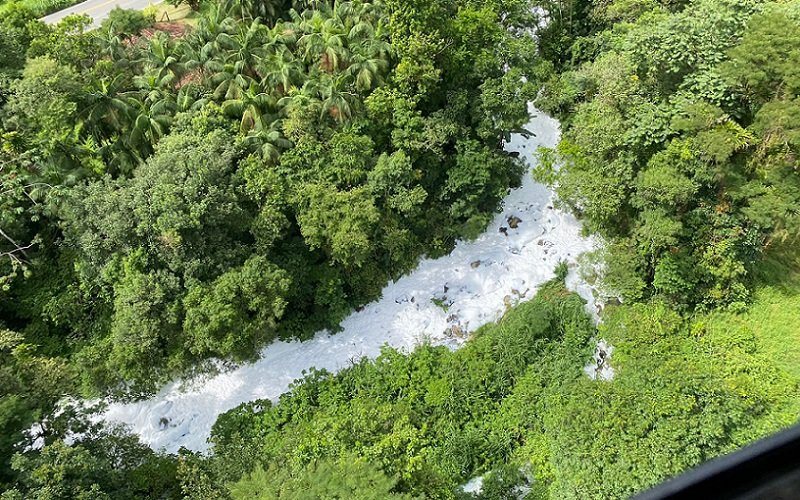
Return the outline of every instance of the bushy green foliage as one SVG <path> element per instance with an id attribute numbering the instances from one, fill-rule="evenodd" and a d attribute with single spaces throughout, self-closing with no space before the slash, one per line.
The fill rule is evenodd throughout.
<path id="1" fill-rule="evenodd" d="M 290 6 L 281 2 L 233 2 L 208 7 L 199 17 L 197 27 L 183 37 L 140 31 L 152 21 L 137 11 L 115 10 L 97 31 L 87 31 L 86 19 L 73 16 L 52 27 L 32 23 L 27 40 L 28 61 L 9 60 L 10 70 L 21 71 L 5 88 L 0 118 L 3 128 L 3 188 L 15 196 L 4 199 L 0 216 L 4 231 L 2 273 L 6 290 L 0 306 L 17 330 L 38 340 L 44 335 L 55 350 L 79 362 L 85 391 L 155 387 L 159 380 L 210 356 L 246 359 L 275 336 L 302 336 L 335 324 L 353 307 L 373 299 L 389 279 L 411 268 L 422 253 L 441 254 L 459 237 L 478 234 L 510 187 L 519 184 L 523 163 L 501 151 L 503 140 L 525 123 L 533 84 L 523 82 L 533 57 L 533 38 L 506 28 L 523 25 L 526 3 L 494 3 L 478 8 L 453 0 L 439 0 L 447 21 L 434 23 L 439 39 L 430 38 L 429 20 L 411 8 L 404 22 L 395 17 L 393 4 L 359 1 Z M 40 287 L 49 266 L 60 269 L 47 288 Z"/>
<path id="2" fill-rule="evenodd" d="M 386 476 L 380 469 L 356 456 L 345 456 L 337 462 L 321 461 L 310 465 L 293 477 L 288 470 L 276 468 L 266 471 L 259 467 L 231 487 L 231 496 L 236 500 L 261 499 L 265 500 L 276 499 L 305 499 L 309 500 L 324 499 L 393 500 L 410 499 L 410 496 L 392 492 L 397 481 Z"/>
<path id="3" fill-rule="evenodd" d="M 484 225 L 508 189 L 520 182 L 522 162 L 502 151 L 503 140 L 527 121 L 527 102 L 536 86 L 522 82 L 534 57 L 534 39 L 522 30 L 527 14 L 527 2 L 496 2 L 477 7 L 464 0 L 438 0 L 441 20 L 427 19 L 422 4 L 399 13 L 396 2 L 223 2 L 207 6 L 187 33 L 170 34 L 145 29 L 154 19 L 136 11 L 116 9 L 96 31 L 87 16 L 69 16 L 53 27 L 34 20 L 41 13 L 16 3 L 3 5 L 0 40 L 0 329 L 14 329 L 14 343 L 4 347 L 2 417 L 4 457 L 19 448 L 25 428 L 54 414 L 56 401 L 66 395 L 120 392 L 135 396 L 154 389 L 166 378 L 195 369 L 207 357 L 248 360 L 273 338 L 306 336 L 323 327 L 334 327 L 353 307 L 374 299 L 388 280 L 412 268 L 422 253 L 440 254 Z M 95 461 L 74 473 L 80 481 L 64 487 L 63 496 L 114 495 L 115 488 L 95 478 L 106 466 L 102 460 L 70 447 L 33 455 L 13 473 L 4 461 L 2 482 L 16 477 L 24 496 L 51 486 L 38 483 L 38 459 L 52 465 L 68 455 Z M 26 375 L 35 367 L 64 370 L 64 380 L 47 393 Z M 60 434 L 52 430 L 47 446 Z"/>
<path id="4" fill-rule="evenodd" d="M 533 300 L 515 307 L 497 324 L 481 328 L 465 347 L 455 352 L 423 345 L 407 356 L 388 349 L 376 360 L 359 362 L 335 375 L 312 371 L 274 406 L 267 401 L 248 403 L 221 416 L 213 430 L 214 457 L 210 460 L 217 482 L 235 480 L 260 463 L 252 476 L 247 475 L 233 490 L 235 496 L 256 486 L 305 480 L 318 463 L 350 463 L 363 459 L 399 480 L 390 491 L 428 498 L 471 498 L 457 488 L 473 475 L 485 474 L 485 485 L 478 498 L 506 498 L 514 492 L 529 491 L 530 498 L 624 498 L 685 470 L 793 423 L 800 389 L 796 375 L 774 364 L 755 333 L 714 327 L 716 317 L 685 319 L 661 302 L 611 307 L 596 332 L 584 310 L 582 301 L 556 281 L 545 285 Z M 616 372 L 612 381 L 590 380 L 583 371 L 596 337 L 607 339 L 615 348 L 610 361 Z M 277 492 L 268 498 L 283 498 Z"/>
<path id="5" fill-rule="evenodd" d="M 0 24 L 0 77 L 13 76 L 25 65 L 25 53 L 27 45 L 30 41 L 30 35 L 25 26 L 26 22 L 34 17 L 32 13 L 23 9 L 14 9 L 19 12 L 10 12 L 11 9 L 5 8 L 5 13 Z"/>
<path id="6" fill-rule="evenodd" d="M 18 431 L 29 428 L 34 423 L 48 417 L 52 417 L 54 406 L 63 395 L 73 389 L 74 377 L 65 360 L 37 355 L 34 346 L 24 343 L 23 335 L 7 330 L 0 330 L 0 487 L 10 479 L 10 459 L 15 451 L 20 451 L 26 443 Z"/>
<path id="7" fill-rule="evenodd" d="M 775 239 L 796 238 L 800 232 L 797 205 L 800 193 L 796 168 L 794 100 L 797 96 L 795 58 L 800 48 L 798 3 L 777 4 L 697 0 L 674 14 L 657 7 L 594 37 L 599 49 L 598 56 L 566 73 L 546 89 L 541 103 L 553 110 L 564 110 L 567 126 L 556 156 L 564 164 L 556 174 L 543 168 L 542 177 L 557 182 L 561 202 L 581 215 L 588 229 L 608 239 L 606 287 L 634 300 L 657 295 L 677 305 L 741 305 L 748 300 L 752 273 L 762 251 Z"/>
<path id="8" fill-rule="evenodd" d="M 176 464 L 172 458 L 154 452 L 125 431 L 112 428 L 104 429 L 87 421 L 81 410 L 68 401 L 63 401 L 64 396 L 75 391 L 77 375 L 65 358 L 43 356 L 37 352 L 37 346 L 25 343 L 22 335 L 3 329 L 0 333 L 0 492 L 2 500 L 32 499 L 113 498 L 129 499 L 150 498 L 178 498 L 179 485 L 176 476 Z M 73 442 L 69 445 L 64 443 L 67 437 Z"/>
<path id="9" fill-rule="evenodd" d="M 615 347 L 612 357 L 616 375 L 611 383 L 596 383 L 584 378 L 535 377 L 520 384 L 520 394 L 533 394 L 547 383 L 548 391 L 538 404 L 544 413 L 536 428 L 544 442 L 543 448 L 538 442 L 531 450 L 535 462 L 550 457 L 550 495 L 555 498 L 624 498 L 714 457 L 734 450 L 751 441 L 794 423 L 797 419 L 792 407 L 798 395 L 797 379 L 772 364 L 768 356 L 757 347 L 757 338 L 734 331 L 709 331 L 702 322 L 688 323 L 664 304 L 654 303 L 615 308 L 606 315 L 598 333 Z M 530 411 L 531 399 L 527 399 L 515 412 Z M 546 450 L 544 457 L 536 456 Z"/>
<path id="10" fill-rule="evenodd" d="M 112 33 L 116 35 L 129 36 L 138 34 L 141 30 L 153 24 L 155 19 L 149 17 L 139 10 L 129 9 L 123 9 L 119 7 L 115 7 L 109 13 L 107 18 L 101 23 L 100 30 Z"/>
<path id="11" fill-rule="evenodd" d="M 759 285 L 754 289 L 753 302 L 746 311 L 739 313 L 728 311 L 717 311 L 710 313 L 704 321 L 706 329 L 717 335 L 723 335 L 738 331 L 742 335 L 755 337 L 759 350 L 763 350 L 775 365 L 785 370 L 796 378 L 800 378 L 800 318 L 796 312 L 800 306 L 800 263 L 793 245 L 789 244 L 772 249 L 768 257 L 759 267 L 756 272 Z M 800 407 L 800 399 L 795 402 Z"/>
<path id="12" fill-rule="evenodd" d="M 43 10 L 15 2 L 2 5 L 0 36 L 0 481 L 4 498 L 510 498 L 525 492 L 532 498 L 619 498 L 795 422 L 800 398 L 796 334 L 796 241 L 800 226 L 797 162 L 800 146 L 800 3 L 753 0 L 650 1 L 404 0 L 293 2 L 278 0 L 208 3 L 190 32 L 176 36 L 142 29 L 153 21 L 139 12 L 115 10 L 99 30 L 89 31 L 89 18 L 73 16 L 52 27 L 33 20 Z M 387 348 L 376 361 L 361 360 L 336 375 L 313 370 L 276 404 L 253 401 L 221 416 L 213 431 L 214 457 L 181 452 L 177 458 L 152 452 L 127 434 L 90 425 L 63 396 L 108 391 L 147 392 L 167 377 L 193 369 L 210 356 L 243 361 L 275 337 L 298 337 L 335 324 L 355 306 L 375 298 L 386 281 L 413 267 L 420 254 L 441 255 L 460 237 L 478 234 L 524 171 L 521 161 L 502 152 L 502 144 L 527 121 L 527 105 L 547 78 L 537 103 L 562 118 L 564 138 L 554 151 L 544 151 L 540 177 L 556 185 L 562 202 L 604 239 L 602 285 L 623 295 L 627 305 L 608 308 L 598 331 L 585 313 L 583 301 L 563 288 L 566 267 L 531 300 L 480 331 L 459 351 L 425 345 L 406 355 Z M 598 336 L 612 342 L 614 381 L 591 381 L 582 371 Z M 481 494 L 466 494 L 457 487 L 480 473 L 485 478 Z"/>
<path id="13" fill-rule="evenodd" d="M 12 469 L 18 473 L 17 483 L 0 496 L 3 500 L 32 499 L 40 500 L 63 499 L 103 499 L 180 498 L 175 475 L 175 462 L 171 458 L 154 452 L 139 442 L 137 438 L 118 430 L 113 430 L 82 437 L 78 442 L 68 445 L 59 439 L 39 450 L 15 455 L 12 461 Z"/>
<path id="14" fill-rule="evenodd" d="M 29 12 L 31 19 L 40 17 L 69 7 L 80 2 L 80 0 L 5 0 L 0 2 L 0 15 L 4 20 L 8 17 L 15 17 L 22 12 Z"/>
<path id="15" fill-rule="evenodd" d="M 457 482 L 465 480 L 474 472 L 503 461 L 517 445 L 510 436 L 487 431 L 482 425 L 501 409 L 504 399 L 513 392 L 515 383 L 549 349 L 549 345 L 563 340 L 576 348 L 575 362 L 580 365 L 593 329 L 579 297 L 566 292 L 558 282 L 546 286 L 534 300 L 512 311 L 497 325 L 484 328 L 462 349 L 452 352 L 443 347 L 422 346 L 408 356 L 388 348 L 375 362 L 363 360 L 336 375 L 315 371 L 273 407 L 268 401 L 249 403 L 220 417 L 213 430 L 215 465 L 221 480 L 234 480 L 260 462 L 268 469 L 303 475 L 305 468 L 319 460 L 349 461 L 349 454 L 355 454 L 399 479 L 395 491 L 426 497 L 450 496 Z"/>

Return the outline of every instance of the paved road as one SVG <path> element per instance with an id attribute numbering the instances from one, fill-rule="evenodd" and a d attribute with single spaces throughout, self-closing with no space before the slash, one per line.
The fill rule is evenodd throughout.
<path id="1" fill-rule="evenodd" d="M 98 26 L 108 15 L 113 8 L 118 6 L 125 9 L 134 9 L 141 10 L 152 4 L 158 4 L 164 0 L 87 0 L 83 2 L 68 8 L 51 14 L 40 19 L 49 24 L 55 24 L 65 17 L 72 14 L 86 14 L 93 18 L 93 27 Z"/>

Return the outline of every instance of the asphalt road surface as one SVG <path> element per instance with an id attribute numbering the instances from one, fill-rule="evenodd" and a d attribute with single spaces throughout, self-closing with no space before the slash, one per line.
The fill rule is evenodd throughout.
<path id="1" fill-rule="evenodd" d="M 108 15 L 111 10 L 117 6 L 126 9 L 131 9 L 142 10 L 150 5 L 159 4 L 164 0 L 87 0 L 68 8 L 41 18 L 41 20 L 49 24 L 55 24 L 68 15 L 77 14 L 86 14 L 93 18 L 93 27 L 98 26 Z"/>

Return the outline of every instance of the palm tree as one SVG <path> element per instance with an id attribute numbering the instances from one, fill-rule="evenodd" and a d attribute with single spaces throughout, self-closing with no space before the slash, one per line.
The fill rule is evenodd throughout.
<path id="1" fill-rule="evenodd" d="M 319 89 L 320 95 L 322 102 L 321 119 L 326 113 L 332 118 L 341 124 L 352 117 L 354 105 L 357 101 L 358 96 L 346 90 L 348 75 L 333 75 L 323 81 Z"/>
<path id="2" fill-rule="evenodd" d="M 131 63 L 128 57 L 127 50 L 122 38 L 110 27 L 107 31 L 98 32 L 94 37 L 100 49 L 100 54 L 111 61 L 119 68 L 127 68 Z"/>
<path id="3" fill-rule="evenodd" d="M 211 80 L 215 87 L 213 94 L 214 98 L 218 100 L 225 100 L 238 99 L 255 80 L 237 72 L 234 64 L 226 64 L 222 71 L 215 73 Z"/>
<path id="4" fill-rule="evenodd" d="M 165 89 L 172 89 L 174 77 L 169 74 L 164 75 L 160 72 L 151 72 L 140 75 L 133 76 L 133 82 L 141 95 L 145 96 L 150 92 L 158 91 L 159 93 L 163 93 Z"/>
<path id="5" fill-rule="evenodd" d="M 282 22 L 275 25 L 270 31 L 268 40 L 264 45 L 265 53 L 270 54 L 288 50 L 288 47 L 296 45 L 297 41 L 298 26 L 293 23 L 288 23 Z"/>
<path id="6" fill-rule="evenodd" d="M 349 45 L 353 52 L 360 52 L 366 55 L 388 59 L 391 53 L 392 46 L 388 41 L 388 32 L 383 24 L 382 20 L 378 20 L 376 24 L 362 19 L 350 28 L 347 36 Z"/>
<path id="7" fill-rule="evenodd" d="M 268 123 L 262 121 L 259 125 L 250 130 L 244 140 L 245 144 L 254 149 L 259 150 L 263 158 L 272 162 L 277 162 L 280 156 L 281 152 L 292 147 L 292 142 L 285 138 L 281 130 L 281 123 L 279 119 Z"/>
<path id="8" fill-rule="evenodd" d="M 340 26 L 346 31 L 349 30 L 349 26 L 359 21 L 359 13 L 356 7 L 350 2 L 342 1 L 344 2 L 334 2 L 333 7 L 330 11 L 330 22 L 335 23 Z"/>
<path id="9" fill-rule="evenodd" d="M 110 79 L 102 79 L 92 82 L 90 89 L 86 96 L 86 100 L 78 117 L 99 141 L 122 130 L 130 122 L 130 105 L 121 90 L 125 80 L 123 75 L 119 74 Z"/>
<path id="10" fill-rule="evenodd" d="M 318 60 L 320 69 L 327 73 L 331 73 L 338 68 L 347 55 L 347 50 L 345 44 L 345 36 L 341 33 L 330 31 L 315 31 L 304 34 L 298 41 L 298 45 L 304 49 L 304 60 L 309 63 Z"/>
<path id="11" fill-rule="evenodd" d="M 294 88 L 303 83 L 305 66 L 294 57 L 290 51 L 285 50 L 280 53 L 276 53 L 267 57 L 263 62 L 260 72 L 263 76 L 261 81 L 263 86 L 274 88 L 279 95 L 286 95 Z"/>
<path id="12" fill-rule="evenodd" d="M 278 99 L 278 105 L 281 111 L 281 116 L 285 116 L 288 112 L 289 108 L 295 107 L 299 107 L 308 109 L 319 108 L 322 102 L 319 96 L 319 91 L 320 87 L 319 82 L 315 79 L 306 81 L 300 89 L 293 89 L 289 94 Z"/>
<path id="13" fill-rule="evenodd" d="M 279 110 L 278 101 L 275 97 L 262 91 L 257 84 L 252 83 L 248 89 L 241 94 L 238 98 L 226 100 L 223 104 L 223 110 L 230 116 L 240 117 L 240 132 L 246 133 L 254 129 L 266 129 L 265 124 L 273 121 L 277 119 Z"/>
<path id="14" fill-rule="evenodd" d="M 185 44 L 182 54 L 181 62 L 186 73 L 195 72 L 203 81 L 215 74 L 224 70 L 226 66 L 216 56 L 212 42 L 208 42 L 198 49 L 194 46 L 189 44 Z"/>
<path id="15" fill-rule="evenodd" d="M 265 19 L 268 25 L 273 25 L 280 17 L 282 12 L 286 10 L 285 0 L 227 0 L 225 4 L 227 11 L 243 20 L 248 21 L 258 18 Z"/>
<path id="16" fill-rule="evenodd" d="M 266 28 L 261 22 L 260 18 L 257 18 L 248 25 L 241 25 L 235 34 L 231 35 L 223 32 L 218 35 L 217 40 L 220 46 L 226 50 L 226 62 L 234 62 L 236 73 L 242 73 L 251 78 L 256 78 L 257 76 L 255 69 L 262 57 L 263 53 L 263 46 L 266 39 Z"/>
<path id="17" fill-rule="evenodd" d="M 134 117 L 131 129 L 126 143 L 143 158 L 152 153 L 152 148 L 168 131 L 172 118 L 169 110 L 173 104 L 165 100 L 150 102 L 132 97 L 129 101 Z"/>
<path id="18" fill-rule="evenodd" d="M 236 32 L 237 22 L 229 16 L 227 12 L 223 7 L 216 3 L 212 3 L 205 14 L 201 18 L 196 28 L 191 31 L 187 41 L 194 47 L 203 47 L 210 43 L 215 52 L 219 53 L 221 49 L 217 43 L 218 36 L 222 33 L 232 34 Z"/>
<path id="19" fill-rule="evenodd" d="M 168 36 L 164 33 L 159 32 L 156 36 L 149 40 L 148 55 L 145 64 L 148 70 L 155 72 L 158 81 L 164 85 L 173 85 L 185 71 L 185 67 L 178 56 L 175 53 L 175 45 Z"/>
<path id="20" fill-rule="evenodd" d="M 289 47 L 293 47 L 297 42 L 297 27 L 292 24 L 283 23 L 279 23 L 272 29 L 267 32 L 267 38 L 262 47 L 266 56 L 282 55 L 291 51 Z"/>
<path id="21" fill-rule="evenodd" d="M 380 84 L 383 78 L 382 74 L 388 69 L 388 63 L 385 59 L 378 57 L 370 57 L 357 53 L 352 56 L 350 64 L 346 72 L 353 79 L 356 89 L 362 92 L 370 91 L 376 84 Z"/>
<path id="22" fill-rule="evenodd" d="M 192 110 L 197 110 L 201 108 L 210 101 L 207 98 L 201 94 L 200 90 L 193 84 L 189 84 L 181 87 L 178 92 L 175 98 L 175 107 L 177 112 L 182 112 Z"/>
<path id="23" fill-rule="evenodd" d="M 326 0 L 294 0 L 293 3 L 292 8 L 297 11 L 310 10 L 319 10 L 330 5 Z"/>
<path id="24" fill-rule="evenodd" d="M 176 107 L 175 102 L 175 96 L 173 95 L 172 88 L 164 85 L 164 80 L 169 79 L 169 76 L 164 76 L 159 78 L 159 74 L 151 73 L 152 74 L 138 76 L 134 79 L 138 89 L 138 95 L 132 94 L 128 96 L 144 103 L 148 108 L 152 108 L 158 115 L 173 115 Z"/>

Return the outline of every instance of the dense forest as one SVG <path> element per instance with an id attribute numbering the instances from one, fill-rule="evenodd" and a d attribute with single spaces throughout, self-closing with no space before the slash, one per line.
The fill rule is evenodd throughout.
<path id="1" fill-rule="evenodd" d="M 301 337 L 323 327 L 336 325 L 351 308 L 375 297 L 387 281 L 412 267 L 420 255 L 446 252 L 457 238 L 479 232 L 510 188 L 519 184 L 524 165 L 501 149 L 503 138 L 527 122 L 526 100 L 531 86 L 521 85 L 536 48 L 512 33 L 528 16 L 521 2 L 518 14 L 499 22 L 499 5 L 463 9 L 441 37 L 421 21 L 450 15 L 382 4 L 343 2 L 308 10 L 259 11 L 262 6 L 211 6 L 196 28 L 176 40 L 158 31 L 150 36 L 131 35 L 147 24 L 141 13 L 118 11 L 98 31 L 83 32 L 81 19 L 68 19 L 52 30 L 33 24 L 17 30 L 19 42 L 29 42 L 26 60 L 9 70 L 3 108 L 4 138 L 4 294 L 0 306 L 6 327 L 33 339 L 49 354 L 69 358 L 83 391 L 145 390 L 211 356 L 240 360 L 253 356 L 264 342 L 277 337 Z"/>
<path id="2" fill-rule="evenodd" d="M 116 10 L 94 31 L 88 18 L 72 17 L 47 27 L 25 3 L 6 3 L 0 19 L 0 486 L 1 498 L 623 498 L 796 422 L 800 416 L 800 162 L 800 3 L 745 0 L 430 0 L 426 1 L 208 0 L 188 3 L 197 12 L 192 23 L 157 23 L 150 13 Z M 376 298 L 386 283 L 412 269 L 420 257 L 446 254 L 460 238 L 476 237 L 527 172 L 523 161 L 502 149 L 512 133 L 525 133 L 529 101 L 561 120 L 563 135 L 557 148 L 541 150 L 534 177 L 555 187 L 561 205 L 603 242 L 602 249 L 585 256 L 587 277 L 604 296 L 620 296 L 595 325 L 579 296 L 565 289 L 566 266 L 529 301 L 509 310 L 500 322 L 483 327 L 459 350 L 422 345 L 409 355 L 387 348 L 377 360 L 357 360 L 341 372 L 312 371 L 277 402 L 253 401 L 222 415 L 213 429 L 211 454 L 153 452 L 125 429 L 91 422 L 72 398 L 145 396 L 172 378 L 210 370 L 218 359 L 233 363 L 251 360 L 272 340 L 306 338 L 322 328 L 334 329 L 349 312 Z M 583 371 L 600 337 L 613 345 L 613 381 L 592 381 Z M 459 485 L 482 475 L 481 493 L 465 493 Z"/>

